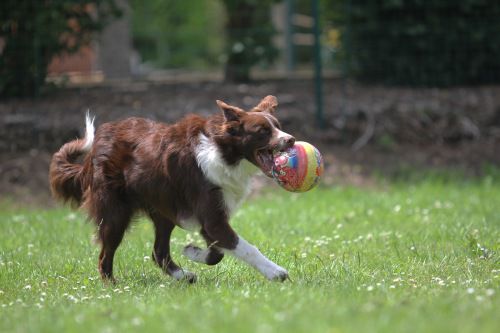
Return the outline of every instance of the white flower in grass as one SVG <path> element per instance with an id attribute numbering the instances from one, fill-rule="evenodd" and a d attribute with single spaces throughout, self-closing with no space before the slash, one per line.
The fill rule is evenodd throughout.
<path id="1" fill-rule="evenodd" d="M 466 290 L 468 294 L 472 294 L 476 291 L 475 290 L 474 288 L 467 288 L 467 290 Z"/>
<path id="2" fill-rule="evenodd" d="M 31 285 L 27 285 L 23 288 L 26 290 L 31 290 L 32 288 L 32 286 Z"/>
<path id="3" fill-rule="evenodd" d="M 400 212 L 401 208 L 401 206 L 400 205 L 396 205 L 395 207 L 394 205 L 393 211 L 396 213 Z"/>
<path id="4" fill-rule="evenodd" d="M 369 291 L 373 291 L 374 289 L 374 287 L 370 285 L 371 286 L 367 286 L 366 290 Z"/>
<path id="5" fill-rule="evenodd" d="M 397 287 L 394 285 L 390 285 L 389 289 L 390 287 L 390 289 L 394 289 Z"/>
<path id="6" fill-rule="evenodd" d="M 76 297 L 72 295 L 69 295 L 67 296 L 68 300 L 72 301 L 74 303 L 78 303 L 79 301 Z"/>
<path id="7" fill-rule="evenodd" d="M 494 295 L 495 294 L 495 290 L 493 289 L 487 289 L 486 292 L 486 296 L 490 297 Z"/>
<path id="8" fill-rule="evenodd" d="M 133 326 L 140 326 L 142 323 L 143 322 L 141 318 L 137 317 L 133 317 L 131 322 Z"/>
<path id="9" fill-rule="evenodd" d="M 144 262 L 148 261 L 152 258 L 149 256 L 144 256 L 143 259 Z"/>
<path id="10" fill-rule="evenodd" d="M 446 286 L 446 284 L 444 280 L 439 277 L 433 277 L 431 280 L 431 281 L 436 283 L 441 286 Z"/>

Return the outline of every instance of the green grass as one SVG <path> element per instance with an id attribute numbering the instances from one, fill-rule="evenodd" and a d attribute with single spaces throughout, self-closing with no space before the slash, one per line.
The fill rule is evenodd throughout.
<path id="1" fill-rule="evenodd" d="M 99 280 L 96 268 L 98 249 L 92 242 L 93 227 L 84 221 L 84 216 L 66 209 L 36 210 L 9 209 L 5 203 L 0 210 L 0 332 L 120 332 L 124 331 L 231 332 L 496 332 L 500 326 L 500 266 L 498 252 L 500 248 L 500 183 L 492 178 L 476 180 L 444 180 L 435 177 L 425 181 L 393 183 L 382 189 L 323 188 L 299 196 L 274 189 L 246 203 L 233 219 L 234 228 L 273 260 L 290 271 L 291 280 L 281 284 L 269 282 L 252 269 L 228 256 L 215 268 L 190 262 L 180 255 L 182 246 L 192 241 L 203 244 L 198 236 L 176 229 L 172 243 L 175 258 L 182 266 L 198 273 L 198 284 L 191 285 L 174 281 L 160 272 L 149 259 L 153 240 L 151 224 L 141 219 L 132 228 L 119 249 L 115 262 L 116 285 L 105 285 Z"/>

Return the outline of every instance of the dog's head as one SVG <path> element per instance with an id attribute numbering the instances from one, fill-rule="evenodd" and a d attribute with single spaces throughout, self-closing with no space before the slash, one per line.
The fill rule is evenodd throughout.
<path id="1" fill-rule="evenodd" d="M 273 115 L 278 105 L 276 97 L 270 95 L 262 99 L 259 104 L 249 111 L 245 111 L 240 108 L 230 105 L 218 100 L 217 103 L 222 112 L 224 121 L 221 128 L 223 140 L 225 145 L 231 145 L 233 154 L 246 159 L 261 169 L 267 176 L 271 176 L 273 161 L 273 152 L 284 150 L 294 145 L 296 139 L 291 135 L 286 133 L 281 130 L 281 126 L 277 118 Z"/>

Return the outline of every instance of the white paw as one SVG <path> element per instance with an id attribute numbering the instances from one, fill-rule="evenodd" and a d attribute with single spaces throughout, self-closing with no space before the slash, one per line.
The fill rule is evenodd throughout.
<path id="1" fill-rule="evenodd" d="M 183 255 L 190 259 L 191 260 L 197 262 L 205 263 L 208 251 L 200 248 L 191 244 L 188 245 L 183 248 Z"/>
<path id="2" fill-rule="evenodd" d="M 170 272 L 170 275 L 177 280 L 184 280 L 190 283 L 195 283 L 197 279 L 197 277 L 194 273 L 181 269 L 180 269 Z"/>
<path id="3" fill-rule="evenodd" d="M 266 267 L 262 272 L 266 277 L 268 279 L 272 281 L 277 281 L 282 282 L 288 279 L 288 271 L 283 268 L 279 266 L 275 265 L 274 266 Z"/>

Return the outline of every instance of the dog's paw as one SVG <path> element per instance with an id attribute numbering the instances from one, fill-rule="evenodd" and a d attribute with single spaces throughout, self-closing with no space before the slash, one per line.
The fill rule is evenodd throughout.
<path id="1" fill-rule="evenodd" d="M 169 273 L 172 277 L 179 281 L 186 281 L 189 283 L 194 283 L 197 281 L 197 277 L 196 274 L 186 270 L 180 269 L 178 269 Z"/>
<path id="2" fill-rule="evenodd" d="M 183 255 L 193 261 L 207 264 L 207 259 L 210 253 L 211 252 L 207 249 L 202 249 L 194 245 L 190 244 L 186 246 L 185 246 L 183 250 Z"/>
<path id="3" fill-rule="evenodd" d="M 187 257 L 192 260 L 195 260 L 201 251 L 203 251 L 202 249 L 192 244 L 189 244 L 185 246 L 183 250 L 183 255 Z"/>
<path id="4" fill-rule="evenodd" d="M 196 282 L 197 280 L 197 275 L 194 273 L 188 271 L 184 271 L 184 275 L 183 280 L 184 280 L 191 284 Z"/>
<path id="5" fill-rule="evenodd" d="M 283 268 L 279 266 L 277 266 L 270 269 L 265 273 L 266 278 L 272 281 L 275 281 L 282 282 L 288 279 L 288 271 Z"/>

